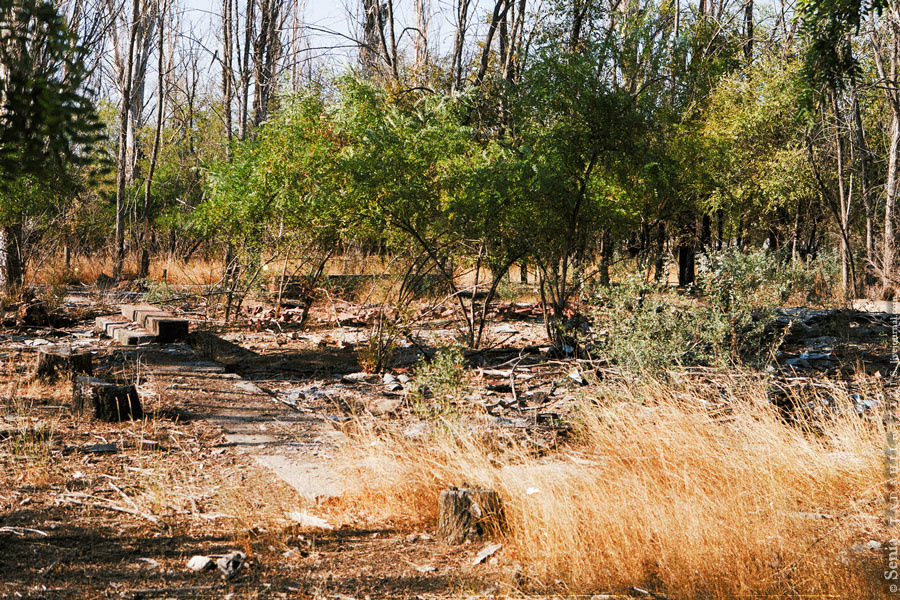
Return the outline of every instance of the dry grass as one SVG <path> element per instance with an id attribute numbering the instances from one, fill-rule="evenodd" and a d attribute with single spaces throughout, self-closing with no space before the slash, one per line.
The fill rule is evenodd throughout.
<path id="1" fill-rule="evenodd" d="M 98 256 L 79 256 L 73 257 L 68 269 L 61 260 L 31 266 L 27 271 L 31 283 L 49 285 L 63 285 L 79 283 L 93 286 L 101 272 L 111 276 L 113 269 L 113 257 L 106 255 Z M 224 266 L 221 258 L 194 258 L 188 262 L 169 257 L 156 257 L 150 262 L 149 280 L 164 281 L 172 285 L 210 285 L 218 283 L 222 277 Z M 139 269 L 139 260 L 137 256 L 130 255 L 124 260 L 122 273 L 124 279 L 136 279 Z"/>
<path id="2" fill-rule="evenodd" d="M 434 524 L 438 491 L 450 485 L 480 485 L 500 491 L 510 526 L 505 541 L 511 558 L 527 565 L 526 575 L 535 587 L 561 579 L 571 591 L 614 590 L 633 585 L 657 590 L 675 598 L 729 598 L 757 594 L 834 594 L 842 598 L 876 598 L 883 559 L 848 551 L 853 543 L 890 537 L 880 525 L 884 429 L 879 418 L 862 420 L 851 412 L 797 425 L 787 424 L 766 400 L 763 380 L 734 378 L 724 389 L 715 385 L 699 387 L 661 383 L 629 384 L 593 391 L 594 403 L 584 402 L 577 440 L 551 456 L 537 457 L 526 447 L 499 447 L 492 438 L 460 421 L 418 443 L 370 431 L 358 434 L 359 444 L 345 458 L 345 472 L 354 491 L 337 508 L 375 521 Z"/>

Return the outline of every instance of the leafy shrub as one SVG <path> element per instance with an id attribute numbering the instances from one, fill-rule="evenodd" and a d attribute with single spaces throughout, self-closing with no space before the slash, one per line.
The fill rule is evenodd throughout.
<path id="1" fill-rule="evenodd" d="M 645 282 L 637 278 L 627 278 L 622 284 L 602 289 L 595 297 L 595 330 L 603 332 L 592 340 L 594 348 L 615 362 L 639 371 L 658 371 L 677 365 L 701 365 L 726 366 L 741 362 L 761 363 L 767 361 L 780 340 L 775 323 L 775 308 L 784 304 L 800 290 L 821 290 L 822 281 L 827 282 L 831 263 L 825 258 L 807 265 L 796 265 L 761 251 L 744 253 L 731 249 L 719 253 L 711 253 L 697 258 L 698 298 L 687 297 L 659 284 Z"/>
<path id="2" fill-rule="evenodd" d="M 709 301 L 729 310 L 736 304 L 755 310 L 783 305 L 792 299 L 804 304 L 810 301 L 821 300 L 829 295 L 832 282 L 837 281 L 837 264 L 833 255 L 822 254 L 808 263 L 790 261 L 788 256 L 770 253 L 761 250 L 745 252 L 732 248 L 719 252 L 700 255 L 697 260 L 697 281 L 699 289 Z"/>
<path id="3" fill-rule="evenodd" d="M 637 371 L 658 371 L 675 365 L 692 364 L 713 364 L 722 362 L 727 353 L 725 348 L 730 327 L 727 316 L 715 307 L 698 305 L 658 284 L 642 282 L 636 278 L 630 278 L 621 284 L 603 289 L 595 299 L 595 331 L 601 332 L 593 340 L 593 346 L 612 361 Z"/>
<path id="4" fill-rule="evenodd" d="M 454 411 L 454 404 L 461 400 L 470 390 L 469 380 L 470 374 L 461 346 L 453 346 L 439 349 L 430 362 L 422 361 L 418 364 L 410 398 L 416 411 L 423 417 L 450 416 Z"/>
<path id="5" fill-rule="evenodd" d="M 399 333 L 396 320 L 382 314 L 371 328 L 366 342 L 359 347 L 357 354 L 360 365 L 363 370 L 370 373 L 382 373 L 388 368 L 396 353 L 398 346 L 398 337 Z"/>

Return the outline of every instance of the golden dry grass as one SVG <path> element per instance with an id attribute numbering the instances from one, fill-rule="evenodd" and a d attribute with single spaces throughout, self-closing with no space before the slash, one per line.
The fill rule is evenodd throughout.
<path id="1" fill-rule="evenodd" d="M 377 521 L 411 524 L 435 524 L 439 490 L 452 485 L 475 485 L 497 489 L 503 498 L 509 526 L 504 541 L 510 558 L 526 566 L 526 577 L 537 587 L 560 579 L 571 591 L 615 590 L 630 586 L 654 589 L 675 598 L 728 598 L 764 594 L 832 594 L 841 598 L 877 598 L 883 559 L 848 550 L 854 543 L 891 538 L 878 521 L 884 510 L 882 464 L 885 430 L 879 418 L 862 419 L 851 412 L 798 424 L 787 424 L 765 399 L 765 381 L 733 379 L 724 391 L 710 385 L 692 394 L 688 385 L 651 383 L 623 385 L 593 392 L 594 403 L 584 402 L 577 437 L 568 447 L 539 458 L 526 446 L 501 448 L 492 438 L 463 423 L 447 423 L 423 443 L 369 431 L 358 432 L 355 448 L 344 457 L 344 472 L 353 491 L 334 509 Z M 723 406 L 711 409 L 710 398 Z"/>

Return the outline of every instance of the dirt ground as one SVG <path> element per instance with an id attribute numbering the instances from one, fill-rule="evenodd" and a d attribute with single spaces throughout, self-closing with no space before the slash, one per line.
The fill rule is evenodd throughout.
<path id="1" fill-rule="evenodd" d="M 54 326 L 11 324 L 0 330 L 0 388 L 4 402 L 0 436 L 0 596 L 23 598 L 280 598 L 284 597 L 373 598 L 495 597 L 521 593 L 564 594 L 562 587 L 539 588 L 516 577 L 516 566 L 502 558 L 475 566 L 471 561 L 482 545 L 450 546 L 437 539 L 434 531 L 397 523 L 375 531 L 360 523 L 340 522 L 331 530 L 314 529 L 284 516 L 316 504 L 263 467 L 258 457 L 274 447 L 309 461 L 325 458 L 334 449 L 326 438 L 353 418 L 405 430 L 422 421 L 405 399 L 419 349 L 444 345 L 456 336 L 452 311 L 431 315 L 416 341 L 401 348 L 392 379 L 359 376 L 358 351 L 372 325 L 372 308 L 337 302 L 313 310 L 310 326 L 301 331 L 292 325 L 290 312 L 277 316 L 266 305 L 250 305 L 236 325 L 224 331 L 191 304 L 170 307 L 192 320 L 192 331 L 213 331 L 209 336 L 192 334 L 191 343 L 124 348 L 92 332 L 94 316 L 115 313 L 120 297 L 83 294 L 72 296 L 62 310 L 68 322 Z M 467 357 L 476 368 L 471 401 L 481 404 L 485 423 L 494 433 L 529 440 L 539 452 L 566 443 L 566 414 L 584 378 L 612 376 L 601 369 L 586 371 L 574 361 L 547 358 L 539 311 L 532 305 L 502 304 L 488 334 L 489 349 Z M 29 376 L 39 347 L 62 342 L 92 350 L 97 374 L 133 381 L 140 387 L 146 420 L 106 425 L 72 413 L 69 382 L 33 383 Z M 838 331 L 870 327 L 862 336 L 823 335 L 814 328 L 789 340 L 781 356 L 782 389 L 813 384 L 824 377 L 837 377 L 860 362 L 889 374 L 886 316 L 848 314 Z M 249 557 L 246 564 L 230 579 L 215 570 L 196 573 L 185 567 L 192 555 L 223 556 L 238 549 Z M 266 413 L 229 430 L 233 419 L 225 410 L 238 405 Z M 238 383 L 252 385 L 243 396 L 232 396 Z M 199 381 L 197 372 L 216 375 Z"/>

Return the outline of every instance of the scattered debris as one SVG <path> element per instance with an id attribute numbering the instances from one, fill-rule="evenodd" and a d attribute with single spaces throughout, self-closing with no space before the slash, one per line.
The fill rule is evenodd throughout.
<path id="1" fill-rule="evenodd" d="M 485 560 L 493 555 L 502 548 L 502 544 L 497 543 L 489 545 L 484 548 L 478 553 L 473 561 L 472 565 L 478 565 L 484 562 Z"/>
<path id="2" fill-rule="evenodd" d="M 215 564 L 213 560 L 207 556 L 195 555 L 187 562 L 187 568 L 195 572 L 202 572 L 211 569 Z"/>
<path id="3" fill-rule="evenodd" d="M 316 529 L 329 530 L 335 529 L 335 527 L 323 518 L 311 514 L 305 511 L 301 511 L 297 512 L 292 512 L 288 513 L 288 518 L 302 526 Z"/>
<path id="4" fill-rule="evenodd" d="M 235 551 L 216 559 L 216 565 L 219 570 L 223 574 L 226 579 L 230 579 L 240 571 L 246 562 L 246 555 L 240 551 Z"/>

